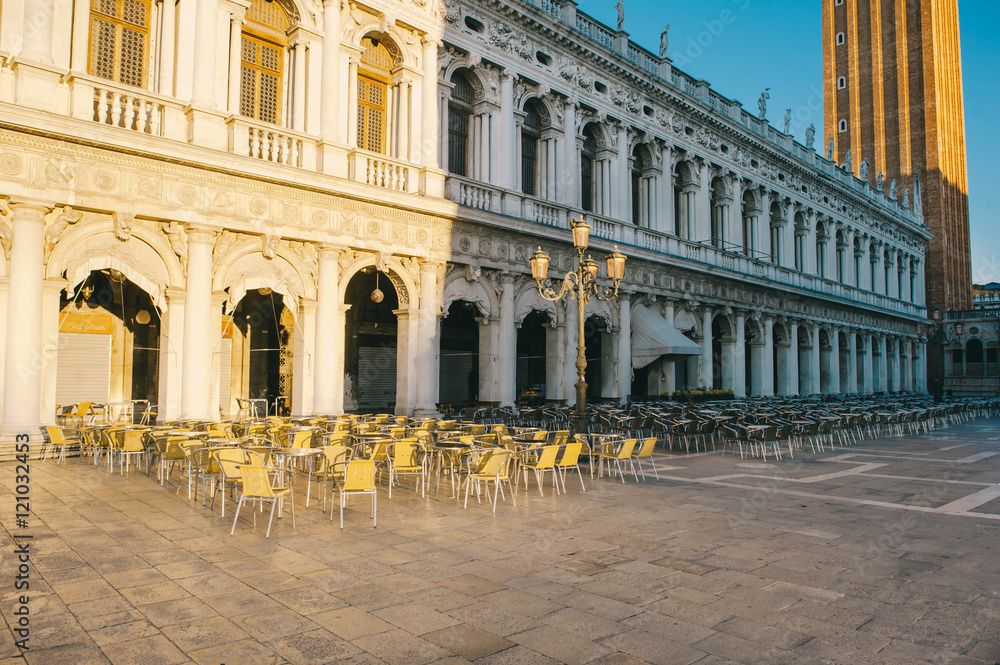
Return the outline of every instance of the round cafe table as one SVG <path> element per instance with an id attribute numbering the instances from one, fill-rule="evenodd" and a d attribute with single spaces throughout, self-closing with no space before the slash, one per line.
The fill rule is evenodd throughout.
<path id="1" fill-rule="evenodd" d="M 456 465 L 454 459 L 455 455 L 471 449 L 470 445 L 457 439 L 446 439 L 427 444 L 428 451 L 433 455 L 432 462 L 435 468 L 436 483 L 435 498 L 439 500 L 440 482 L 441 473 L 447 455 L 452 482 L 452 498 L 458 498 L 455 481 L 456 468 L 460 469 L 460 464 Z"/>
<path id="2" fill-rule="evenodd" d="M 315 467 L 315 460 L 325 454 L 323 448 L 272 448 L 271 454 L 275 461 L 275 466 L 288 471 L 290 484 L 294 477 L 294 472 L 292 466 L 292 461 L 301 459 L 307 461 L 309 468 L 309 474 L 307 477 L 307 489 L 306 508 L 309 504 L 311 488 L 311 481 Z"/>

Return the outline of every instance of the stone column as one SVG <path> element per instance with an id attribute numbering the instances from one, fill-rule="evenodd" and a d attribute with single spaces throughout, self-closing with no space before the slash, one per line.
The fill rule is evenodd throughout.
<path id="1" fill-rule="evenodd" d="M 821 358 L 820 335 L 820 326 L 817 324 L 812 324 L 812 345 L 810 351 L 810 394 L 819 394 L 822 392 L 821 383 Z"/>
<path id="2" fill-rule="evenodd" d="M 179 419 L 180 415 L 181 401 L 183 342 L 186 295 L 184 290 L 176 288 L 167 288 L 164 292 L 167 308 L 161 315 L 161 323 L 159 347 L 158 417 L 159 421 Z"/>
<path id="3" fill-rule="evenodd" d="M 60 294 L 69 285 L 65 279 L 45 279 L 43 283 L 42 308 L 41 372 L 42 386 L 40 404 L 40 419 L 42 425 L 55 425 L 56 408 L 57 366 L 60 318 Z"/>
<path id="4" fill-rule="evenodd" d="M 301 132 L 305 131 L 306 103 L 306 53 L 307 43 L 300 37 L 291 48 L 294 54 L 292 92 L 292 129 Z"/>
<path id="5" fill-rule="evenodd" d="M 565 374 L 565 324 L 554 318 L 546 332 L 546 367 L 545 400 L 557 400 L 564 399 L 563 382 Z"/>
<path id="6" fill-rule="evenodd" d="M 564 108 L 561 168 L 557 174 L 557 189 L 559 196 L 559 201 L 568 206 L 579 207 L 579 192 L 578 181 L 580 174 L 576 134 L 576 106 L 574 100 L 568 99 L 565 103 Z"/>
<path id="7" fill-rule="evenodd" d="M 393 312 L 397 317 L 397 378 L 395 415 L 413 415 L 416 396 L 416 385 L 420 380 L 418 376 L 419 311 L 411 309 L 409 310 L 397 310 Z"/>
<path id="8" fill-rule="evenodd" d="M 662 145 L 661 150 L 663 171 L 659 181 L 661 193 L 659 199 L 661 206 L 656 212 L 656 219 L 650 225 L 652 229 L 674 235 L 675 228 L 674 219 L 675 211 L 673 177 L 673 167 L 674 151 L 670 146 Z"/>
<path id="9" fill-rule="evenodd" d="M 734 395 L 737 397 L 746 397 L 746 364 L 745 315 L 742 311 L 735 314 L 735 338 L 733 358 L 733 369 Z"/>
<path id="10" fill-rule="evenodd" d="M 627 223 L 631 223 L 631 193 L 630 177 L 628 165 L 628 133 L 625 124 L 619 123 L 617 130 L 617 172 L 615 176 L 617 195 L 612 197 L 617 204 L 613 214 L 614 218 Z"/>
<path id="11" fill-rule="evenodd" d="M 864 384 L 863 391 L 866 395 L 874 392 L 873 375 L 873 350 L 874 338 L 869 335 L 863 335 L 864 351 L 864 359 L 863 378 Z"/>
<path id="12" fill-rule="evenodd" d="M 848 350 L 848 388 L 847 392 L 851 394 L 858 394 L 857 365 L 858 360 L 857 353 L 857 331 L 850 331 L 847 336 Z"/>
<path id="13" fill-rule="evenodd" d="M 327 245 L 321 245 L 318 251 L 318 280 L 314 361 L 314 411 L 321 415 L 339 415 L 343 410 L 343 364 L 345 328 L 339 296 L 340 249 Z"/>
<path id="14" fill-rule="evenodd" d="M 790 334 L 788 357 L 786 365 L 786 387 L 788 395 L 797 395 L 802 392 L 800 384 L 799 367 L 798 322 L 793 320 L 789 325 L 789 336 Z"/>
<path id="15" fill-rule="evenodd" d="M 927 343 L 922 337 L 916 344 L 916 369 L 915 374 L 916 392 L 920 394 L 927 394 L 927 360 L 926 356 L 927 350 Z"/>
<path id="16" fill-rule="evenodd" d="M 516 148 L 514 138 L 515 133 L 513 87 L 513 78 L 508 72 L 503 72 L 499 75 L 501 80 L 500 103 L 499 140 L 498 151 L 499 163 L 498 186 L 505 189 L 515 189 L 516 175 L 516 165 L 514 157 Z"/>
<path id="17" fill-rule="evenodd" d="M 423 63 L 421 96 L 422 106 L 421 119 L 422 123 L 421 132 L 421 157 L 424 167 L 436 169 L 440 167 L 436 148 L 438 135 L 441 130 L 437 103 L 438 95 L 438 81 L 437 77 L 438 63 L 438 44 L 436 40 L 424 38 L 422 45 L 422 65 Z"/>
<path id="18" fill-rule="evenodd" d="M 358 61 L 360 54 L 356 53 L 352 53 L 349 58 L 348 73 L 348 132 L 347 143 L 350 148 L 358 148 L 358 120 L 357 116 L 358 96 Z"/>
<path id="19" fill-rule="evenodd" d="M 902 352 L 901 348 L 902 340 L 896 339 L 894 344 L 892 373 L 892 390 L 895 392 L 902 392 L 901 379 L 901 374 Z"/>
<path id="20" fill-rule="evenodd" d="M 218 0 L 197 0 L 196 19 L 194 27 L 195 39 L 194 62 L 194 73 L 191 105 L 210 109 L 215 107 L 214 96 L 214 86 L 217 36 Z"/>
<path id="21" fill-rule="evenodd" d="M 420 313 L 419 336 L 417 347 L 416 415 L 431 416 L 437 414 L 437 404 L 439 393 L 438 357 L 440 350 L 439 340 L 441 303 L 438 297 L 438 274 L 439 264 L 432 261 L 422 261 L 420 265 Z"/>
<path id="22" fill-rule="evenodd" d="M 694 220 L 694 235 L 692 239 L 698 241 L 709 241 L 712 236 L 712 223 L 711 184 L 712 175 L 708 163 L 699 158 L 697 161 L 699 169 L 699 186 L 696 197 L 697 201 L 695 208 L 696 216 Z"/>
<path id="23" fill-rule="evenodd" d="M 24 4 L 21 58 L 35 61 L 45 64 L 53 64 L 52 50 L 53 42 L 53 20 L 55 13 L 55 0 L 28 0 Z M 85 16 L 89 17 L 89 7 Z"/>
<path id="24" fill-rule="evenodd" d="M 340 12 L 341 0 L 324 0 L 323 27 L 323 44 L 321 70 L 322 81 L 321 91 L 320 132 L 323 143 L 337 143 L 341 142 L 340 129 L 340 97 L 341 93 L 340 30 Z M 329 171 L 324 163 L 324 170 Z"/>
<path id="25" fill-rule="evenodd" d="M 902 369 L 903 374 L 901 388 L 907 392 L 914 392 L 914 343 L 910 338 L 901 343 L 905 345 L 905 353 L 902 359 L 903 362 Z"/>
<path id="26" fill-rule="evenodd" d="M 181 417 L 185 419 L 200 420 L 208 419 L 212 410 L 210 402 L 211 370 L 213 362 L 212 340 L 219 334 L 219 330 L 207 330 L 212 317 L 212 257 L 215 233 L 208 230 L 190 227 L 187 232 L 188 244 L 188 261 L 183 339 L 182 389 L 181 396 Z"/>
<path id="27" fill-rule="evenodd" d="M 513 406 L 515 402 L 516 356 L 516 328 L 514 320 L 514 287 L 516 279 L 516 275 L 509 273 L 503 273 L 500 278 L 501 288 L 500 315 L 499 382 L 499 400 L 501 406 Z"/>
<path id="28" fill-rule="evenodd" d="M 618 362 L 618 389 L 617 394 L 619 401 L 623 403 L 627 401 L 630 395 L 631 389 L 632 368 L 631 361 L 631 304 L 630 300 L 631 294 L 627 292 L 621 292 L 619 299 L 619 325 L 617 350 Z"/>
<path id="29" fill-rule="evenodd" d="M 701 357 L 701 385 L 708 389 L 713 389 L 714 367 L 712 330 L 713 315 L 711 306 L 705 306 L 702 312 L 702 345 L 704 352 Z"/>
<path id="30" fill-rule="evenodd" d="M 292 415 L 296 417 L 306 416 L 315 414 L 316 351 L 317 347 L 316 329 L 318 302 L 300 298 L 292 343 Z"/>
<path id="31" fill-rule="evenodd" d="M 499 319 L 494 316 L 484 316 L 480 319 L 476 319 L 479 323 L 479 363 L 478 367 L 479 379 L 479 401 L 488 402 L 498 402 L 499 342 Z"/>
<path id="32" fill-rule="evenodd" d="M 763 332 L 764 343 L 762 349 L 761 376 L 761 394 L 765 396 L 771 396 L 775 394 L 774 375 L 774 365 L 775 361 L 774 352 L 774 343 L 773 318 L 764 316 L 761 320 Z"/>
<path id="33" fill-rule="evenodd" d="M 73 24 L 71 54 L 71 69 L 77 73 L 86 73 L 88 68 L 89 44 L 91 0 L 73 0 L 73 15 L 80 17 L 87 17 L 87 19 L 74 21 Z M 165 11 L 162 21 L 162 30 L 163 54 L 169 54 L 170 79 L 172 83 L 172 76 L 175 16 L 173 11 Z M 161 82 L 164 70 L 164 63 L 160 62 L 160 68 Z M 163 91 L 161 86 L 161 94 L 171 94 L 172 90 Z M 167 6 L 168 0 L 162 1 L 163 7 Z M 173 3 L 169 6 L 173 10 Z"/>
<path id="34" fill-rule="evenodd" d="M 40 422 L 41 391 L 43 296 L 44 272 L 43 256 L 45 215 L 51 210 L 46 206 L 36 203 L 16 202 L 11 204 L 12 243 L 9 264 L 9 287 L 6 326 L 6 339 L 4 373 L 4 429 L 9 432 L 28 432 L 35 434 Z"/>
<path id="35" fill-rule="evenodd" d="M 887 382 L 889 370 L 889 366 L 886 341 L 886 335 L 879 335 L 875 340 L 881 360 L 879 370 L 875 379 L 875 390 L 878 392 L 886 392 L 888 389 Z"/>
<path id="36" fill-rule="evenodd" d="M 245 7 L 233 5 L 230 23 L 230 35 L 228 93 L 228 112 L 232 115 L 238 115 L 240 111 L 241 84 L 242 62 L 241 58 L 242 36 L 242 31 L 245 15 Z M 166 0 L 165 4 L 172 1 Z"/>
<path id="37" fill-rule="evenodd" d="M 832 330 L 830 365 L 830 392 L 834 394 L 839 394 L 842 392 L 841 385 L 840 360 L 840 339 L 841 331 L 837 329 Z"/>

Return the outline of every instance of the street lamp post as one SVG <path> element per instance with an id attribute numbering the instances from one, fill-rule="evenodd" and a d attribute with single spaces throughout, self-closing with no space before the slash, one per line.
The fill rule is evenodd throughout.
<path id="1" fill-rule="evenodd" d="M 577 371 L 576 392 L 576 404 L 574 416 L 574 433 L 587 434 L 586 397 L 587 384 L 585 378 L 585 371 L 587 366 L 584 327 L 584 314 L 585 306 L 591 296 L 607 302 L 617 298 L 620 283 L 624 276 L 625 255 L 615 248 L 607 258 L 608 277 L 612 283 L 611 288 L 600 288 L 597 283 L 599 264 L 589 256 L 583 257 L 588 247 L 590 227 L 584 220 L 571 220 L 573 243 L 578 255 L 575 268 L 565 274 L 559 291 L 548 285 L 548 269 L 550 258 L 539 247 L 530 260 L 532 275 L 536 282 L 539 295 L 546 300 L 555 302 L 567 297 L 577 299 L 577 327 L 578 335 L 576 367 Z"/>
<path id="2" fill-rule="evenodd" d="M 936 357 L 934 376 L 934 391 L 933 395 L 935 403 L 939 403 L 943 400 L 944 382 L 944 349 L 946 345 L 957 343 L 963 333 L 964 327 L 962 323 L 954 324 L 953 329 L 956 337 L 952 338 L 941 319 L 941 309 L 936 307 L 933 312 L 929 324 L 927 340 L 931 344 L 935 346 Z M 923 325 L 918 325 L 918 334 L 923 334 Z"/>

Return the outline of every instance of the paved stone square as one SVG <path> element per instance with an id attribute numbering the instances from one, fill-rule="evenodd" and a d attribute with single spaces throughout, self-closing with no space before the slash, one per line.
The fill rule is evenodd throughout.
<path id="1" fill-rule="evenodd" d="M 452 499 L 420 499 L 409 482 L 391 498 L 380 492 L 377 529 L 372 529 L 366 497 L 349 501 L 343 532 L 301 491 L 296 492 L 296 529 L 288 516 L 276 523 L 270 540 L 242 519 L 230 538 L 232 501 L 224 517 L 174 491 L 136 472 L 123 478 L 83 464 L 31 464 L 31 550 L 30 651 L 20 655 L 8 627 L 14 621 L 16 560 L 9 534 L 0 566 L 4 621 L 0 664 L 114 663 L 119 664 L 432 663 L 688 663 L 975 664 L 1000 662 L 1000 419 L 978 421 L 925 435 L 875 440 L 821 454 L 797 452 L 794 460 L 742 460 L 731 455 L 657 452 L 660 479 L 641 482 L 586 478 L 586 493 L 573 478 L 563 496 L 521 490 L 493 514 L 485 503 L 463 508 Z M 0 464 L 2 526 L 15 533 L 15 466 Z"/>

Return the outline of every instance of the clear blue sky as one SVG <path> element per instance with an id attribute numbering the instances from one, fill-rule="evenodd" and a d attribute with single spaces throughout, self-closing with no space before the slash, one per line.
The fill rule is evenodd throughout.
<path id="1" fill-rule="evenodd" d="M 793 109 L 793 133 L 802 142 L 809 123 L 817 125 L 817 146 L 826 145 L 823 128 L 821 3 L 797 0 L 624 0 L 626 13 L 625 28 L 632 40 L 656 53 L 663 25 L 670 23 L 670 55 L 676 66 L 693 76 L 708 80 L 722 95 L 742 101 L 745 108 L 756 111 L 756 101 L 763 88 L 771 87 L 767 118 L 779 128 L 786 108 Z M 1000 121 L 996 120 L 1000 106 L 1000 3 L 995 0 L 959 0 L 969 187 L 973 279 L 978 282 L 1000 281 L 1000 190 L 994 175 L 1000 152 Z M 616 22 L 615 0 L 579 0 L 578 9 L 613 27 Z"/>

